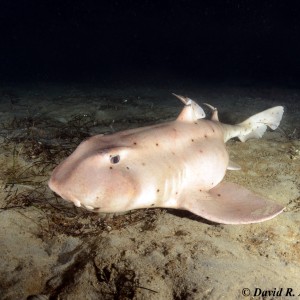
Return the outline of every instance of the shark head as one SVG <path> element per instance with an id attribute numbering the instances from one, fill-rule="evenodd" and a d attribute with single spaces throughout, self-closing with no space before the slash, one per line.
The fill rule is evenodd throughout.
<path id="1" fill-rule="evenodd" d="M 90 210 L 105 212 L 115 212 L 120 210 L 125 211 L 128 203 L 133 199 L 137 189 L 138 183 L 134 181 L 134 176 L 130 176 L 129 168 L 126 164 L 126 158 L 131 151 L 130 147 L 110 145 L 97 145 L 99 136 L 95 136 L 81 143 L 75 151 L 64 161 L 55 168 L 49 181 L 49 188 L 66 200 L 71 201 L 78 207 L 82 206 Z"/>

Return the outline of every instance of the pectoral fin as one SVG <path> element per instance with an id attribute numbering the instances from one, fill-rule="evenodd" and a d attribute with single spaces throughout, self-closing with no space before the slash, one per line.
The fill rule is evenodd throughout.
<path id="1" fill-rule="evenodd" d="M 226 224 L 243 224 L 256 223 L 268 220 L 274 217 L 283 211 L 284 207 L 269 200 L 263 198 L 253 193 L 245 188 L 233 183 L 220 183 L 219 185 L 207 192 L 196 190 L 198 191 L 189 191 L 184 195 L 180 202 L 180 206 L 185 209 L 190 211 L 195 214 L 214 222 Z"/>
<path id="2" fill-rule="evenodd" d="M 233 161 L 230 160 L 227 167 L 228 170 L 241 170 L 241 168 L 238 164 L 233 162 Z"/>

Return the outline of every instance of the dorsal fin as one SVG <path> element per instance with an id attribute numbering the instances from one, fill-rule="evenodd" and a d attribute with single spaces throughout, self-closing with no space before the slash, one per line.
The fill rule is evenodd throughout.
<path id="1" fill-rule="evenodd" d="M 186 105 L 177 118 L 178 121 L 185 121 L 190 122 L 195 121 L 199 119 L 205 118 L 206 115 L 205 114 L 204 110 L 194 101 L 189 98 L 178 95 L 177 95 L 173 93 L 173 95 L 177 97 L 179 99 Z"/>
<path id="2" fill-rule="evenodd" d="M 202 103 L 205 105 L 209 107 L 212 111 L 212 113 L 211 120 L 215 121 L 219 121 L 218 115 L 218 111 L 217 108 L 207 103 Z"/>

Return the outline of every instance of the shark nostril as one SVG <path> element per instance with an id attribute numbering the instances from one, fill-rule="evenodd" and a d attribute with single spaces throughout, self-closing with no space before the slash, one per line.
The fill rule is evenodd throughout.
<path id="1" fill-rule="evenodd" d="M 86 209 L 90 210 L 94 210 L 94 207 L 88 205 L 84 205 Z"/>
<path id="2" fill-rule="evenodd" d="M 73 201 L 75 206 L 77 207 L 81 207 L 81 204 L 79 200 L 75 200 Z"/>

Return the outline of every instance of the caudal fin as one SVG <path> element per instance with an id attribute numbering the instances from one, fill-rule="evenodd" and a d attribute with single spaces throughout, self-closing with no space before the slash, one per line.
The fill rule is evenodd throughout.
<path id="1" fill-rule="evenodd" d="M 267 126 L 274 130 L 279 126 L 284 110 L 285 109 L 281 106 L 277 106 L 266 110 L 257 114 L 254 115 L 238 125 L 242 126 L 246 128 L 245 133 L 241 133 L 238 137 L 242 142 L 244 142 L 249 139 L 256 138 L 261 138 L 265 132 L 267 128 Z"/>
<path id="2" fill-rule="evenodd" d="M 234 137 L 239 137 L 240 141 L 244 142 L 249 139 L 260 138 L 262 137 L 268 127 L 274 130 L 279 126 L 284 110 L 283 106 L 277 106 L 254 115 L 241 123 L 234 125 L 224 125 L 224 136 L 225 142 L 230 139 Z"/>

